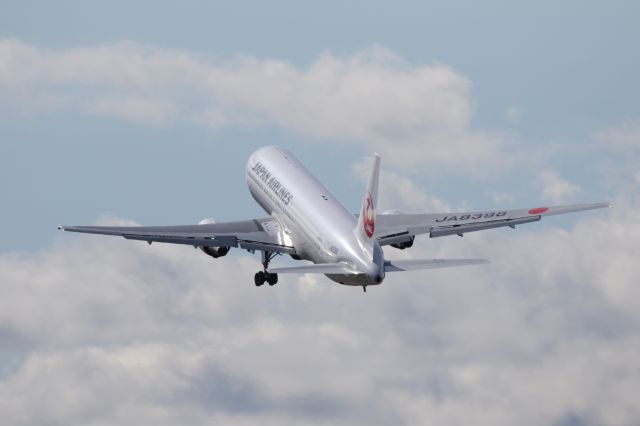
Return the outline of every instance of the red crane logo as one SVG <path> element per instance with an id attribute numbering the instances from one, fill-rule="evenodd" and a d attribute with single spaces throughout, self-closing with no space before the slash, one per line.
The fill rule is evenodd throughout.
<path id="1" fill-rule="evenodd" d="M 368 238 L 372 238 L 374 234 L 375 226 L 375 219 L 373 202 L 371 194 L 369 193 L 363 205 L 363 209 L 362 213 L 363 217 L 363 226 L 366 234 Z"/>

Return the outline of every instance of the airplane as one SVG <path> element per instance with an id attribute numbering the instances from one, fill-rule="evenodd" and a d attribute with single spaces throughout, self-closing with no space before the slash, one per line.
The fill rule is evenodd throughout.
<path id="1" fill-rule="evenodd" d="M 246 179 L 251 195 L 269 216 L 256 219 L 219 223 L 212 219 L 205 219 L 196 225 L 164 226 L 58 226 L 63 231 L 120 236 L 132 240 L 189 245 L 194 246 L 213 258 L 223 257 L 234 247 L 252 252 L 261 251 L 263 268 L 254 275 L 254 282 L 257 287 L 267 283 L 272 286 L 278 282 L 278 274 L 294 273 L 323 274 L 336 283 L 353 286 L 362 286 L 365 292 L 368 286 L 382 284 L 386 273 L 481 264 L 489 262 L 484 259 L 439 259 L 387 260 L 381 247 L 388 246 L 402 250 L 412 247 L 416 236 L 426 234 L 433 238 L 503 227 L 510 227 L 538 221 L 547 216 L 610 207 L 611 203 L 598 203 L 502 210 L 416 214 L 388 211 L 376 214 L 380 165 L 380 155 L 374 154 L 373 166 L 363 198 L 360 213 L 355 214 L 344 207 L 316 177 L 288 150 L 275 146 L 265 146 L 252 153 L 246 167 Z M 271 268 L 270 263 L 275 256 L 289 254 L 294 260 L 307 260 L 313 263 L 296 266 Z"/>

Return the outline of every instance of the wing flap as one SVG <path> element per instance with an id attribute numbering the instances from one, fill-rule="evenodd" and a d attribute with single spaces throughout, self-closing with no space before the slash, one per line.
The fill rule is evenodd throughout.
<path id="1" fill-rule="evenodd" d="M 190 245 L 197 246 L 220 247 L 238 247 L 238 239 L 232 236 L 222 236 L 214 238 L 182 237 L 155 235 L 123 234 L 122 236 L 126 239 L 143 241 Z"/>
<path id="2" fill-rule="evenodd" d="M 290 246 L 276 244 L 263 242 L 253 241 L 238 240 L 238 247 L 242 249 L 249 250 L 265 251 L 277 253 L 282 253 L 295 255 L 296 251 L 294 247 Z"/>
<path id="3" fill-rule="evenodd" d="M 458 225 L 448 227 L 436 228 L 432 228 L 429 232 L 431 238 L 446 236 L 455 234 L 462 236 L 464 233 L 490 229 L 507 226 L 514 227 L 517 225 L 539 221 L 542 217 L 538 215 L 538 216 L 527 217 L 518 219 L 510 219 L 480 223 L 476 224 Z"/>

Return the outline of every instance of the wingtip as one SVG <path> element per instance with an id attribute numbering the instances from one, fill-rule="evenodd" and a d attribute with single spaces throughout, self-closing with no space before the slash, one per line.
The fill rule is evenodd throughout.
<path id="1" fill-rule="evenodd" d="M 594 203 L 592 208 L 598 209 L 599 208 L 610 208 L 614 207 L 614 204 L 611 202 L 601 202 L 599 203 Z"/>

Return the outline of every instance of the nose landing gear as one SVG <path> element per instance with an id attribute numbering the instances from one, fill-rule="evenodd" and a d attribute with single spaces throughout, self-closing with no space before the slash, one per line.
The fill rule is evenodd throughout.
<path id="1" fill-rule="evenodd" d="M 262 263 L 265 271 L 260 271 L 255 274 L 254 281 L 256 286 L 262 286 L 266 282 L 271 286 L 275 285 L 278 281 L 278 275 L 275 273 L 271 273 L 267 272 L 268 267 L 270 262 L 278 253 L 262 251 Z"/>

